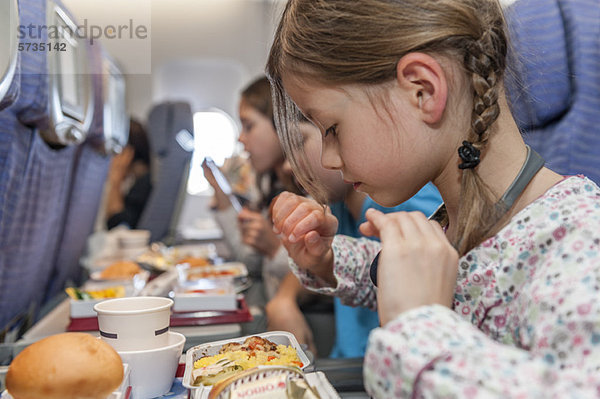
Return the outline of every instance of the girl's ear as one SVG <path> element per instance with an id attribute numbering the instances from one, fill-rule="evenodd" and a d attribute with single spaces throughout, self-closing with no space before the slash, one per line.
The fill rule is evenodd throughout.
<path id="1" fill-rule="evenodd" d="M 396 67 L 396 77 L 399 85 L 408 93 L 410 102 L 420 113 L 422 119 L 425 123 L 432 124 L 438 123 L 441 119 L 447 104 L 448 88 L 446 74 L 437 60 L 429 55 L 422 53 L 415 52 L 406 55 L 400 59 Z"/>

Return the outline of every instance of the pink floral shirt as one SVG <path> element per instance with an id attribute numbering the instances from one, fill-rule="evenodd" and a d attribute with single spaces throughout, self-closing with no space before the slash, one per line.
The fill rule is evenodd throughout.
<path id="1" fill-rule="evenodd" d="M 592 181 L 580 176 L 566 178 L 520 212 L 495 236 L 473 249 L 460 259 L 453 310 L 439 305 L 425 306 L 410 310 L 371 333 L 364 363 L 365 386 L 368 393 L 377 398 L 596 398 L 600 397 L 600 189 Z M 340 236 L 334 239 L 336 289 L 324 286 L 323 282 L 295 268 L 296 273 L 306 285 L 321 292 L 339 295 L 346 304 L 376 307 L 376 288 L 370 283 L 368 265 L 381 246 L 377 242 Z"/>

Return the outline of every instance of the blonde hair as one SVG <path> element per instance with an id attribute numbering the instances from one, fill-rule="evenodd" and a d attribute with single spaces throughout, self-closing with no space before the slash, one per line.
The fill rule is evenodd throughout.
<path id="1" fill-rule="evenodd" d="M 351 84 L 376 85 L 395 79 L 397 62 L 406 54 L 417 51 L 440 55 L 452 59 L 465 70 L 465 81 L 470 83 L 473 96 L 473 107 L 470 129 L 465 138 L 485 155 L 485 149 L 500 111 L 498 97 L 502 91 L 501 84 L 506 62 L 507 40 L 504 17 L 498 0 L 363 0 L 359 1 L 337 0 L 289 0 L 286 6 L 277 29 L 267 65 L 267 74 L 271 82 L 275 107 L 275 123 L 285 151 L 303 186 L 318 199 L 322 190 L 310 171 L 300 171 L 302 143 L 296 132 L 297 109 L 285 91 L 282 82 L 284 74 L 293 74 L 295 78 L 319 82 L 327 86 Z M 462 178 L 457 241 L 455 245 L 462 255 L 477 245 L 503 214 L 495 207 L 496 197 L 479 176 L 476 169 L 464 169 Z"/>

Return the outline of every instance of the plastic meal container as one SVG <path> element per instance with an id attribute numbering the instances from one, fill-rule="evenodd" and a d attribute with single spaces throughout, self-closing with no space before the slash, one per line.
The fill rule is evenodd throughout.
<path id="1" fill-rule="evenodd" d="M 300 346 L 294 335 L 288 332 L 280 331 L 272 331 L 270 332 L 260 333 L 237 338 L 218 341 L 200 345 L 190 348 L 186 353 L 186 365 L 182 383 L 184 387 L 193 390 L 197 390 L 209 392 L 213 386 L 198 386 L 192 385 L 192 373 L 194 362 L 203 357 L 216 355 L 224 344 L 235 342 L 242 343 L 248 338 L 254 336 L 258 336 L 269 340 L 277 344 L 281 344 L 295 348 L 299 359 L 303 365 L 301 368 L 303 370 L 310 365 L 310 360 Z"/>

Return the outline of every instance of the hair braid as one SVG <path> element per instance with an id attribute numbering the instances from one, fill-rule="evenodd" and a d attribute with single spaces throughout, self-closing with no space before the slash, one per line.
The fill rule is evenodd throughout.
<path id="1" fill-rule="evenodd" d="M 471 126 L 467 140 L 483 153 L 486 147 L 495 122 L 500 114 L 500 107 L 498 103 L 500 82 L 504 68 L 506 49 L 506 39 L 502 30 L 495 26 L 486 30 L 479 39 L 471 41 L 466 47 L 464 62 L 465 67 L 470 74 L 473 93 L 473 108 L 471 118 Z M 461 206 L 458 219 L 458 240 L 455 244 L 462 255 L 479 243 L 502 216 L 502 212 L 495 206 L 497 195 L 491 192 L 488 186 L 481 178 L 475 169 L 464 169 L 461 187 Z"/>

